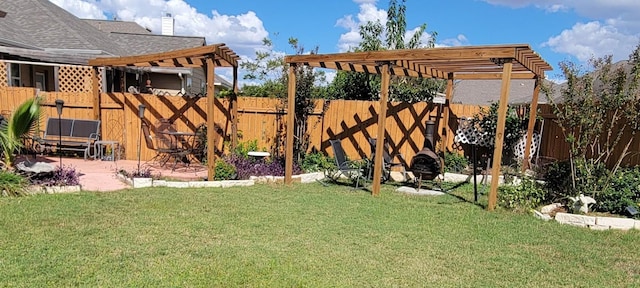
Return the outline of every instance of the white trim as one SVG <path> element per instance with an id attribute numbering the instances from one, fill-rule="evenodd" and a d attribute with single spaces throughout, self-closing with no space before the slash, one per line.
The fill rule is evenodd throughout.
<path id="1" fill-rule="evenodd" d="M 85 65 L 69 64 L 64 64 L 54 63 L 40 62 L 26 61 L 14 60 L 10 60 L 2 59 L 0 62 L 10 63 L 21 64 L 33 65 L 44 66 L 60 67 L 63 66 L 75 66 L 88 67 L 92 67 L 90 66 Z"/>

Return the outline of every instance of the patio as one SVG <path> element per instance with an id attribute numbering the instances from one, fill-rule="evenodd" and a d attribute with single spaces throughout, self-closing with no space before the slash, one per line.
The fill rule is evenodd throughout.
<path id="1" fill-rule="evenodd" d="M 136 171 L 139 163 L 135 160 L 101 161 L 103 160 L 85 160 L 80 157 L 62 157 L 62 166 L 69 166 L 75 168 L 80 174 L 80 184 L 83 191 L 91 191 L 106 192 L 132 188 L 117 178 L 117 172 L 123 170 L 129 172 Z M 207 178 L 207 171 L 206 167 L 197 162 L 187 166 L 178 163 L 175 170 L 171 169 L 173 165 L 167 165 L 161 166 L 143 161 L 141 161 L 141 170 L 148 168 L 153 176 L 158 176 L 171 179 L 188 181 L 189 180 L 203 180 Z M 60 162 L 59 157 L 54 155 L 37 155 L 34 161 L 33 155 L 27 156 L 29 162 L 46 162 L 58 167 Z M 25 156 L 20 156 L 15 163 L 25 160 Z"/>

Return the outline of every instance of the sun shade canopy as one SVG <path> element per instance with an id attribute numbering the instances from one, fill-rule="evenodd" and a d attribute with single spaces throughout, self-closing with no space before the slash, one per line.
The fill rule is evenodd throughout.
<path id="1" fill-rule="evenodd" d="M 285 57 L 285 63 L 300 64 L 314 67 L 377 74 L 381 74 L 381 64 L 390 64 L 390 74 L 403 76 L 445 79 L 449 78 L 449 73 L 453 73 L 453 79 L 500 79 L 503 70 L 502 65 L 505 59 L 512 59 L 512 79 L 532 79 L 537 76 L 544 78 L 544 70 L 552 70 L 552 67 L 537 54 L 527 44 L 515 44 L 511 45 L 451 47 L 360 52 L 314 55 L 291 55 Z"/>
<path id="2" fill-rule="evenodd" d="M 206 66 L 206 59 L 213 59 L 215 67 L 237 67 L 240 58 L 234 51 L 222 44 L 211 45 L 159 53 L 131 56 L 120 57 L 98 58 L 89 61 L 88 65 L 95 66 L 100 66 L 107 67 L 112 66 L 120 67 L 124 66 L 145 67 L 202 67 Z"/>

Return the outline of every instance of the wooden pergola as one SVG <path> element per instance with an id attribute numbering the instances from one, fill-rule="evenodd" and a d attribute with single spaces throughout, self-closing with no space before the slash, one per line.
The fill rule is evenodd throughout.
<path id="1" fill-rule="evenodd" d="M 285 62 L 289 64 L 287 127 L 285 182 L 292 183 L 294 123 L 295 112 L 296 82 L 295 67 L 301 65 L 322 68 L 376 74 L 381 75 L 381 92 L 377 136 L 384 138 L 390 79 L 391 75 L 443 79 L 447 80 L 446 101 L 443 111 L 444 120 L 449 118 L 449 104 L 452 99 L 454 81 L 470 79 L 481 80 L 494 80 L 501 79 L 501 87 L 492 171 L 492 177 L 488 209 L 493 210 L 496 204 L 499 174 L 501 165 L 505 124 L 511 79 L 536 79 L 533 92 L 524 159 L 529 159 L 533 131 L 541 82 L 545 78 L 544 72 L 553 68 L 526 44 L 455 47 L 361 52 L 314 55 L 291 55 L 285 57 Z M 379 194 L 382 169 L 382 157 L 375 157 L 372 193 L 374 196 Z M 383 155 L 384 145 L 376 145 L 375 155 Z M 446 143 L 448 135 L 442 134 L 442 141 Z M 445 145 L 440 145 L 442 151 L 446 149 Z"/>
<path id="2" fill-rule="evenodd" d="M 100 99 L 98 67 L 172 67 L 203 68 L 206 72 L 207 119 L 207 143 L 214 143 L 214 139 L 215 131 L 214 127 L 215 93 L 214 84 L 216 67 L 233 67 L 233 95 L 231 100 L 232 122 L 232 132 L 231 139 L 233 148 L 237 143 L 237 118 L 238 66 L 239 56 L 232 50 L 222 43 L 198 47 L 171 51 L 167 52 L 133 56 L 101 58 L 97 58 L 89 61 L 88 65 L 93 66 L 93 103 L 94 119 L 98 120 L 101 118 L 100 111 Z M 213 181 L 215 174 L 215 149 L 214 145 L 207 145 L 207 156 L 208 180 Z"/>

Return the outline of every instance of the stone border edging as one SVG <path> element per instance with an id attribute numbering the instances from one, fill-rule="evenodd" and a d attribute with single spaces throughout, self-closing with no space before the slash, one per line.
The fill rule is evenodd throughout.
<path id="1" fill-rule="evenodd" d="M 598 230 L 619 229 L 619 230 L 640 229 L 640 220 L 636 220 L 629 218 L 606 217 L 602 216 L 590 216 L 566 213 L 558 213 L 555 215 L 555 219 L 558 223 L 582 227 L 587 227 L 594 230 Z"/>
<path id="2" fill-rule="evenodd" d="M 129 178 L 119 173 L 117 174 L 117 178 L 134 188 L 157 187 L 188 188 L 215 187 L 223 188 L 237 186 L 251 186 L 257 183 L 265 184 L 268 183 L 284 183 L 284 176 L 261 176 L 259 177 L 253 176 L 248 180 L 232 180 L 210 181 L 178 181 L 154 180 L 151 178 Z M 315 173 L 310 173 L 295 175 L 293 177 L 294 182 L 303 183 L 311 183 L 324 178 L 324 172 L 313 172 Z"/>

